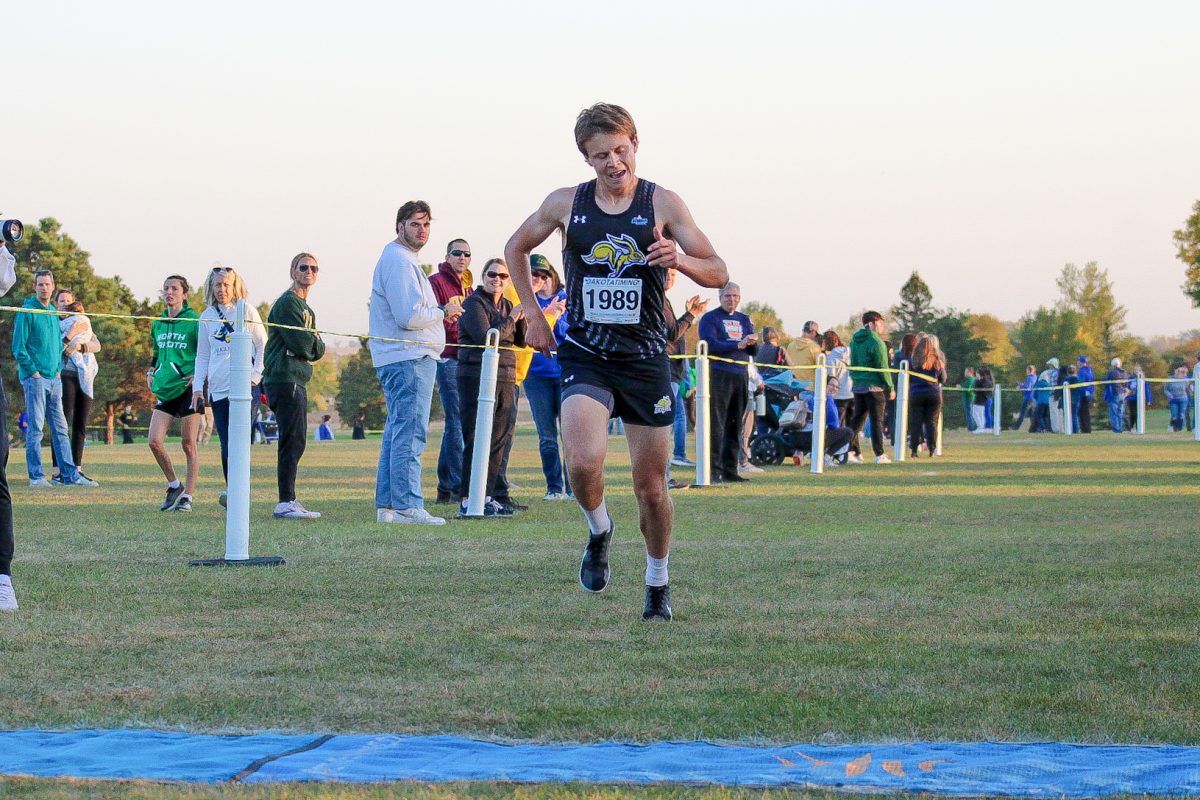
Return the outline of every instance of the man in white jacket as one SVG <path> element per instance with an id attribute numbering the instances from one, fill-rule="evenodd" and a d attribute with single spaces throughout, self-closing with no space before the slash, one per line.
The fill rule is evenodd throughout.
<path id="1" fill-rule="evenodd" d="M 425 447 L 438 358 L 445 345 L 444 320 L 454 321 L 463 311 L 457 301 L 440 306 L 417 256 L 429 239 L 431 210 L 425 201 L 408 201 L 398 210 L 396 221 L 397 238 L 386 245 L 375 268 L 369 314 L 370 352 L 385 396 L 387 415 L 377 472 L 376 503 L 378 522 L 443 525 L 445 520 L 427 513 L 421 491 L 421 457 Z"/>

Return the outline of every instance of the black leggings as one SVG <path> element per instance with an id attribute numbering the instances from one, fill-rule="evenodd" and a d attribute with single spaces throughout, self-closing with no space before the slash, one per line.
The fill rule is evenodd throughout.
<path id="1" fill-rule="evenodd" d="M 909 448 L 911 453 L 915 455 L 918 451 L 922 436 L 927 444 L 931 455 L 937 451 L 937 423 L 942 407 L 942 394 L 938 393 L 921 393 L 911 395 L 909 403 Z"/>
<path id="2" fill-rule="evenodd" d="M 77 469 L 82 467 L 84 447 L 87 436 L 87 426 L 93 405 L 93 398 L 82 391 L 76 373 L 61 373 L 63 410 L 70 432 L 72 455 Z M 57 467 L 57 461 L 52 449 L 52 464 Z"/>
<path id="3" fill-rule="evenodd" d="M 516 386 L 512 383 L 498 381 L 496 387 L 496 399 L 493 411 L 493 424 L 485 484 L 485 495 L 496 498 L 504 455 L 511 446 L 515 428 Z M 461 477 L 458 492 L 464 498 L 469 497 L 473 461 L 480 376 L 464 373 L 461 368 L 457 376 L 464 447 Z M 507 497 L 508 489 L 505 485 L 505 493 L 500 497 Z"/>
<path id="4" fill-rule="evenodd" d="M 12 504 L 6 473 L 9 451 L 9 440 L 7 428 L 7 420 L 8 406 L 2 380 L 0 380 L 0 575 L 11 575 L 11 564 L 15 547 L 13 529 Z"/>
<path id="5" fill-rule="evenodd" d="M 296 499 L 295 487 L 298 463 L 306 448 L 307 432 L 307 394 L 305 386 L 293 383 L 279 383 L 265 385 L 270 410 L 275 412 L 278 431 L 277 477 L 279 502 L 290 502 Z"/>

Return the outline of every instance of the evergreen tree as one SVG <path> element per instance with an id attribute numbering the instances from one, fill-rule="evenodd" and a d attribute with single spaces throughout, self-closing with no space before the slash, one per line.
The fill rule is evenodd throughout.
<path id="1" fill-rule="evenodd" d="M 1074 357 L 1085 353 L 1108 360 L 1115 356 L 1127 353 L 1132 346 L 1126 323 L 1126 308 L 1116 302 L 1107 271 L 1099 267 L 1097 262 L 1089 262 L 1082 269 L 1071 263 L 1066 264 L 1056 281 L 1061 294 L 1057 309 L 1077 312 L 1079 320 L 1078 338 L 1084 347 L 1081 353 L 1064 353 L 1061 357 Z"/>
<path id="2" fill-rule="evenodd" d="M 931 321 L 942 314 L 932 305 L 932 293 L 928 286 L 920 277 L 915 269 L 900 290 L 900 302 L 891 308 L 890 313 L 892 329 L 898 333 L 917 333 L 928 330 Z"/>
<path id="3" fill-rule="evenodd" d="M 1173 232 L 1173 240 L 1177 247 L 1177 258 L 1185 264 L 1185 283 L 1182 287 L 1184 293 L 1191 298 L 1193 306 L 1200 308 L 1200 199 L 1193 204 L 1191 216 L 1185 221 L 1184 227 Z"/>

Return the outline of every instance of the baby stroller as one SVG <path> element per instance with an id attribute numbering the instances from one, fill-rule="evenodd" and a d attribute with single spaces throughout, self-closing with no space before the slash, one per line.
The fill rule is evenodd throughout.
<path id="1" fill-rule="evenodd" d="M 800 413 L 796 413 L 801 393 L 807 388 L 808 382 L 798 381 L 790 371 L 785 371 L 764 381 L 765 413 L 758 415 L 766 431 L 752 437 L 749 442 L 750 462 L 757 466 L 782 464 L 785 459 L 799 448 L 798 439 L 801 430 L 807 422 L 808 411 L 806 403 Z M 792 413 L 787 413 L 789 406 L 793 406 Z"/>

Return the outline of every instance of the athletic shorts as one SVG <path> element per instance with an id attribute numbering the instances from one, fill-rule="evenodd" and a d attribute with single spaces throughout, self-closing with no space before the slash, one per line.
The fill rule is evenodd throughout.
<path id="1" fill-rule="evenodd" d="M 196 413 L 198 413 L 191 408 L 192 392 L 186 390 L 177 397 L 170 400 L 159 400 L 154 407 L 154 410 L 161 411 L 170 415 L 181 419 Z"/>
<path id="2" fill-rule="evenodd" d="M 569 342 L 563 342 L 558 349 L 558 358 L 562 373 L 562 399 L 578 394 L 591 397 L 607 407 L 611 417 L 619 417 L 629 424 L 653 427 L 668 427 L 674 423 L 674 397 L 672 392 L 669 358 L 664 354 L 646 359 L 613 361 L 605 360 Z"/>

